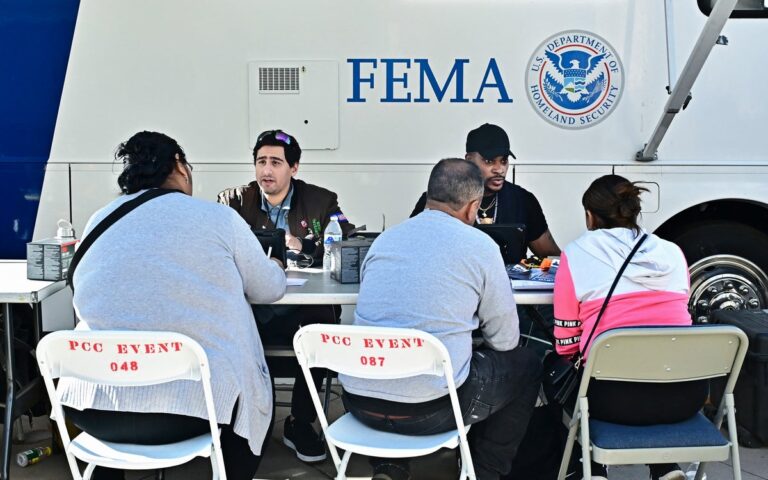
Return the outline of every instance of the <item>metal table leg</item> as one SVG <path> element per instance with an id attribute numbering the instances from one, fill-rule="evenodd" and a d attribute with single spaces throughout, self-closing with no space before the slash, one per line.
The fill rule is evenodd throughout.
<path id="1" fill-rule="evenodd" d="M 11 445 L 11 439 L 13 427 L 13 420 L 15 393 L 14 378 L 14 371 L 13 322 L 10 304 L 6 303 L 3 307 L 5 335 L 6 369 L 7 396 L 5 404 L 5 413 L 2 442 L 2 471 L 0 471 L 0 479 L 5 480 L 9 478 Z"/>

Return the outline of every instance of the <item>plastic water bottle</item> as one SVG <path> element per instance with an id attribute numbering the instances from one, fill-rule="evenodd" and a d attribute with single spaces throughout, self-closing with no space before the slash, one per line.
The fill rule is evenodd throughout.
<path id="1" fill-rule="evenodd" d="M 331 253 L 331 246 L 333 243 L 340 242 L 342 238 L 342 230 L 336 215 L 332 215 L 330 218 L 330 222 L 325 229 L 323 237 L 324 241 L 323 271 L 330 271 L 333 269 Z"/>

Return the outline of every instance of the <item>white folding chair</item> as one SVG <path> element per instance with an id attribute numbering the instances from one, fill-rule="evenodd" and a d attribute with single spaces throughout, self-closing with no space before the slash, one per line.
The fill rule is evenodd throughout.
<path id="1" fill-rule="evenodd" d="M 73 478 L 89 480 L 96 466 L 128 470 L 162 469 L 182 464 L 198 456 L 211 458 L 214 479 L 226 479 L 219 435 L 210 382 L 210 373 L 206 353 L 196 341 L 179 333 L 140 331 L 58 331 L 45 336 L 37 346 L 37 360 L 47 389 L 58 428 Z M 71 377 L 99 384 L 119 386 L 147 386 L 178 380 L 200 381 L 205 398 L 211 432 L 180 442 L 161 445 L 140 445 L 102 441 L 84 432 L 71 440 L 65 426 L 64 415 L 53 380 L 62 377 Z M 76 458 L 89 464 L 81 476 Z"/>
<path id="2" fill-rule="evenodd" d="M 591 478 L 590 460 L 607 465 L 701 462 L 695 478 L 701 480 L 706 462 L 727 460 L 730 452 L 735 480 L 741 480 L 733 391 L 748 345 L 748 339 L 740 329 L 730 326 L 714 326 L 621 328 L 608 331 L 598 336 L 590 350 L 579 389 L 574 414 L 569 424 L 569 434 L 558 478 L 564 480 L 574 442 L 579 431 L 582 448 L 583 478 Z M 721 402 L 714 421 L 710 421 L 700 413 L 688 420 L 669 425 L 629 426 L 590 419 L 587 392 L 590 382 L 604 380 L 631 382 L 666 383 L 707 379 L 728 376 Z M 728 423 L 728 439 L 719 431 L 724 415 Z"/>
<path id="3" fill-rule="evenodd" d="M 387 458 L 405 458 L 427 455 L 441 448 L 459 448 L 462 460 L 461 479 L 476 479 L 466 436 L 468 428 L 464 425 L 456 391 L 449 354 L 440 341 L 433 336 L 421 331 L 410 329 L 315 324 L 302 327 L 294 336 L 294 347 L 297 358 L 307 381 L 312 386 L 309 368 L 316 367 L 327 368 L 350 376 L 374 379 L 394 379 L 425 375 L 445 376 L 456 423 L 456 429 L 443 433 L 424 436 L 410 436 L 379 431 L 366 426 L 347 413 L 330 425 L 321 406 L 317 390 L 309 388 L 337 473 L 336 480 L 346 479 L 345 472 L 352 453 Z M 337 448 L 346 450 L 341 460 Z M 395 344 L 402 348 L 387 348 Z"/>

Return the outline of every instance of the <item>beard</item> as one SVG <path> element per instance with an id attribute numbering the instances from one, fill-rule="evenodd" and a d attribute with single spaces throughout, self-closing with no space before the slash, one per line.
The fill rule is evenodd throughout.
<path id="1" fill-rule="evenodd" d="M 504 182 L 504 177 L 489 177 L 485 182 L 484 188 L 486 193 L 490 194 L 495 193 L 499 191 L 503 188 Z"/>

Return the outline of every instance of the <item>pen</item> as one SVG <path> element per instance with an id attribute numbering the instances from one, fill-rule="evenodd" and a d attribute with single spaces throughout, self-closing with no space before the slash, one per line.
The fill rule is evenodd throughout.
<path id="1" fill-rule="evenodd" d="M 268 250 L 267 251 L 266 255 L 269 259 L 271 257 L 272 247 L 273 246 L 269 246 Z"/>

